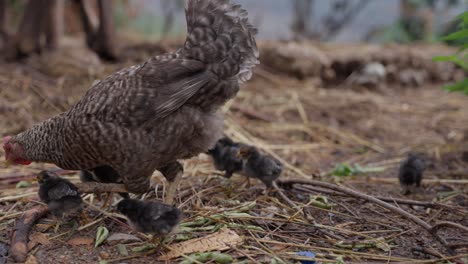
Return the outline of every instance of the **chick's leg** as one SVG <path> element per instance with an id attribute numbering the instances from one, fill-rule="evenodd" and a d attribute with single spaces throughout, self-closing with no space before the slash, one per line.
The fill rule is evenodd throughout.
<path id="1" fill-rule="evenodd" d="M 164 198 L 164 202 L 168 204 L 173 204 L 177 189 L 183 174 L 183 167 L 178 161 L 174 161 L 159 169 L 159 170 L 164 176 L 168 181 L 168 187 Z"/>

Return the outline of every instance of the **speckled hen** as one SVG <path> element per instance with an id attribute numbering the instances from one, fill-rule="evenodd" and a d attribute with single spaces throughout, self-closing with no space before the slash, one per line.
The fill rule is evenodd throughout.
<path id="1" fill-rule="evenodd" d="M 80 100 L 70 110 L 43 122 L 22 133 L 4 139 L 4 147 L 7 161 L 14 164 L 27 164 L 32 161 L 54 163 L 62 168 L 72 170 L 86 170 L 102 166 L 110 166 L 118 173 L 129 191 L 135 193 L 143 193 L 149 189 L 149 178 L 155 170 L 160 170 L 167 179 L 181 178 L 181 167 L 177 160 L 192 157 L 213 147 L 222 134 L 223 117 L 218 110 L 228 100 L 234 97 L 239 89 L 239 84 L 250 79 L 253 67 L 258 63 L 258 51 L 254 37 L 256 30 L 249 24 L 246 11 L 227 0 L 189 0 L 186 9 L 188 35 L 183 47 L 174 52 L 154 57 L 141 64 L 121 70 L 94 84 Z M 175 187 L 172 183 L 167 193 L 175 193 Z"/>

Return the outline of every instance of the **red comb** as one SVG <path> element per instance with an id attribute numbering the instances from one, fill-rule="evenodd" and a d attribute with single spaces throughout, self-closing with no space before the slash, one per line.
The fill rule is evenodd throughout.
<path id="1" fill-rule="evenodd" d="M 7 136 L 3 138 L 3 146 L 5 149 L 5 145 L 10 141 L 12 137 L 11 136 Z"/>

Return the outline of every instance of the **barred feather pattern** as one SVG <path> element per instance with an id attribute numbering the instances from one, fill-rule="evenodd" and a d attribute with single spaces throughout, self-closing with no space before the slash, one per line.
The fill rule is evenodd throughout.
<path id="1" fill-rule="evenodd" d="M 180 159 L 190 158 L 213 147 L 218 139 L 222 137 L 223 118 L 218 109 L 228 100 L 234 97 L 239 89 L 239 84 L 250 79 L 253 67 L 257 64 L 259 55 L 254 36 L 257 32 L 248 22 L 246 11 L 227 0 L 189 0 L 186 10 L 188 34 L 184 46 L 175 52 L 153 57 L 141 64 L 123 69 L 92 85 L 85 95 L 69 111 L 48 120 L 12 138 L 11 142 L 17 142 L 24 148 L 24 155 L 27 160 L 54 163 L 65 169 L 87 170 L 101 166 L 110 166 L 118 172 L 130 192 L 139 193 L 147 191 L 150 177 L 154 171 Z"/>

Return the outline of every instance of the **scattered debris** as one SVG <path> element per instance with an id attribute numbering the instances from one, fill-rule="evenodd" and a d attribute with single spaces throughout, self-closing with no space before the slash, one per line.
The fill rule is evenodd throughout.
<path id="1" fill-rule="evenodd" d="M 171 245 L 171 252 L 168 253 L 160 257 L 159 260 L 168 261 L 171 259 L 178 257 L 184 254 L 188 254 L 196 252 L 200 252 L 221 251 L 229 249 L 234 247 L 240 244 L 243 240 L 237 233 L 232 230 L 225 228 L 221 228 L 218 232 L 208 235 L 204 237 L 194 239 Z"/>

